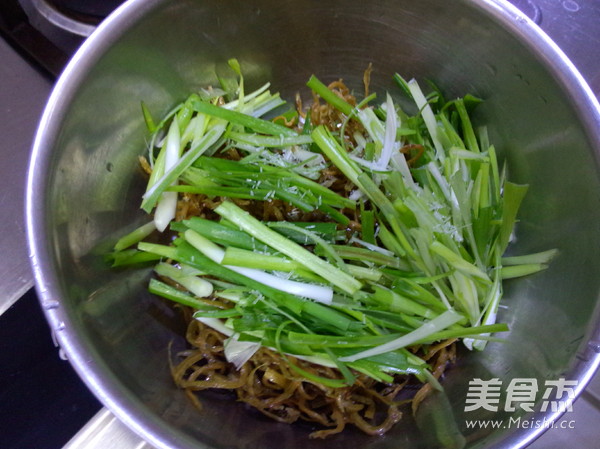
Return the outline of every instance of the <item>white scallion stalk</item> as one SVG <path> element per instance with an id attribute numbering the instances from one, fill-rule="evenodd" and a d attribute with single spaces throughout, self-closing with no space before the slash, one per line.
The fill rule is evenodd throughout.
<path id="1" fill-rule="evenodd" d="M 301 161 L 310 166 L 320 166 L 325 164 L 325 160 L 321 154 L 312 152 L 304 149 L 298 146 L 294 146 L 291 150 L 292 154 L 296 159 Z"/>
<path id="2" fill-rule="evenodd" d="M 225 252 L 222 248 L 198 233 L 192 230 L 186 230 L 184 234 L 187 241 L 193 246 L 201 252 L 207 257 L 213 261 L 220 264 L 224 258 Z"/>
<path id="3" fill-rule="evenodd" d="M 378 162 L 372 161 L 368 161 L 362 158 L 356 156 L 352 154 L 349 154 L 348 157 L 355 162 L 367 168 L 372 171 L 385 171 L 381 167 Z"/>
<path id="4" fill-rule="evenodd" d="M 175 216 L 178 198 L 177 192 L 163 192 L 161 198 L 158 203 L 155 210 L 154 221 L 156 228 L 159 232 L 163 232 Z"/>
<path id="5" fill-rule="evenodd" d="M 229 337 L 231 337 L 234 333 L 233 329 L 225 325 L 223 321 L 217 318 L 205 317 L 195 317 L 195 319 L 212 328 L 216 330 Z"/>
<path id="6" fill-rule="evenodd" d="M 154 270 L 158 275 L 170 278 L 187 289 L 197 297 L 207 297 L 211 295 L 213 291 L 213 285 L 209 282 L 197 276 L 186 274 L 183 270 L 166 263 L 162 262 L 155 266 Z"/>
<path id="7" fill-rule="evenodd" d="M 384 274 L 381 271 L 369 268 L 359 266 L 350 264 L 346 264 L 346 269 L 350 274 L 358 279 L 366 280 L 374 282 L 378 282 Z"/>
<path id="8" fill-rule="evenodd" d="M 267 91 L 271 84 L 267 82 L 262 86 L 251 93 L 245 96 L 245 101 L 247 102 L 257 97 Z M 240 103 L 239 99 L 236 99 L 222 105 L 223 108 L 228 109 L 236 109 Z"/>
<path id="9" fill-rule="evenodd" d="M 405 185 L 411 188 L 416 191 L 420 190 L 419 186 L 415 183 L 410 172 L 405 156 L 398 150 L 393 152 L 391 159 L 391 164 L 393 168 L 399 171 L 402 176 L 402 179 Z"/>
<path id="10" fill-rule="evenodd" d="M 233 363 L 238 371 L 242 366 L 245 363 L 252 357 L 261 346 L 261 344 L 257 342 L 243 341 L 239 341 L 239 333 L 235 333 L 224 341 L 224 354 L 228 362 Z"/>
<path id="11" fill-rule="evenodd" d="M 483 325 L 488 325 L 496 323 L 497 314 L 501 298 L 502 300 L 502 285 L 500 273 L 497 270 L 494 274 L 493 284 L 488 291 L 488 295 L 485 299 L 484 307 L 482 312 L 483 316 L 481 320 Z M 484 339 L 463 338 L 463 344 L 469 349 L 475 349 L 481 351 L 485 348 L 488 342 Z M 500 254 L 496 254 L 496 263 L 499 264 Z M 489 333 L 486 333 L 482 336 L 489 336 Z"/>
<path id="12" fill-rule="evenodd" d="M 193 276 L 199 276 L 207 274 L 203 272 L 194 267 L 184 264 L 179 264 L 179 268 L 184 275 Z"/>
<path id="13" fill-rule="evenodd" d="M 142 240 L 153 232 L 156 228 L 156 227 L 153 221 L 151 221 L 137 228 L 133 231 L 126 235 L 120 238 L 115 245 L 114 248 L 115 251 L 119 251 L 123 250 L 136 243 Z"/>
<path id="14" fill-rule="evenodd" d="M 217 291 L 213 294 L 217 297 L 221 298 L 226 299 L 235 303 L 237 303 L 241 301 L 242 297 L 242 292 L 240 291 L 222 290 L 221 291 Z"/>
<path id="15" fill-rule="evenodd" d="M 460 205 L 457 198 L 455 193 L 445 177 L 444 179 L 436 164 L 431 162 L 426 165 L 427 169 L 431 174 L 437 183 L 445 197 L 448 203 L 456 210 L 460 210 Z"/>
<path id="16" fill-rule="evenodd" d="M 369 243 L 357 238 L 353 235 L 349 241 L 349 243 L 357 243 L 372 251 L 388 256 L 395 257 L 395 255 L 393 252 L 386 249 L 373 244 Z"/>
<path id="17" fill-rule="evenodd" d="M 431 251 L 439 256 L 443 259 L 450 265 L 467 276 L 469 276 L 477 278 L 487 282 L 491 282 L 489 276 L 474 265 L 464 259 L 459 255 L 438 241 L 434 241 L 429 247 Z"/>
<path id="18" fill-rule="evenodd" d="M 343 362 L 351 362 L 400 349 L 415 343 L 415 342 L 426 338 L 431 334 L 443 330 L 465 318 L 454 310 L 448 310 L 437 317 L 425 323 L 420 327 L 409 333 L 389 342 L 361 352 L 338 359 Z"/>
<path id="19" fill-rule="evenodd" d="M 526 255 L 518 256 L 512 256 L 502 257 L 501 262 L 502 266 L 510 265 L 531 264 L 548 264 L 558 255 L 559 251 L 555 249 L 545 251 Z"/>
<path id="20" fill-rule="evenodd" d="M 475 284 L 471 278 L 463 274 L 459 271 L 456 271 L 448 278 L 451 283 L 456 299 L 456 301 L 467 314 L 473 327 L 478 324 L 480 317 L 480 311 L 477 290 Z"/>
<path id="21" fill-rule="evenodd" d="M 331 368 L 335 368 L 338 366 L 332 360 L 323 356 L 316 355 L 314 356 L 303 355 L 293 354 L 293 357 L 302 360 L 315 364 Z"/>
<path id="22" fill-rule="evenodd" d="M 157 204 L 154 216 L 154 222 L 157 230 L 163 232 L 175 216 L 177 204 L 178 196 L 177 192 L 163 192 L 161 197 Z M 165 159 L 165 171 L 169 170 L 176 165 L 180 157 L 181 151 L 180 138 L 179 123 L 175 115 L 169 129 L 167 136 Z"/>
<path id="23" fill-rule="evenodd" d="M 206 131 L 209 120 L 209 117 L 204 114 L 199 113 L 194 117 L 192 118 L 188 126 L 190 134 L 189 139 L 191 139 L 191 143 L 190 147 L 193 148 L 197 147 L 201 139 L 204 135 Z"/>
<path id="24" fill-rule="evenodd" d="M 264 115 L 280 106 L 285 104 L 285 101 L 281 99 L 278 95 L 273 95 L 268 97 L 267 101 L 260 102 L 259 104 L 255 105 L 253 110 L 248 114 L 254 117 L 261 117 Z"/>
<path id="25" fill-rule="evenodd" d="M 229 269 L 252 279 L 263 284 L 294 295 L 311 299 L 324 304 L 331 304 L 333 297 L 333 290 L 331 287 L 288 280 L 265 272 L 257 269 L 224 265 Z M 212 260 L 220 264 L 225 256 L 225 251 L 204 237 L 192 230 L 187 230 L 184 234 L 189 243 Z"/>
<path id="26" fill-rule="evenodd" d="M 385 129 L 383 124 L 375 114 L 372 108 L 366 108 L 358 111 L 357 115 L 360 121 L 363 125 L 367 131 L 369 135 L 374 142 L 383 142 L 385 135 Z"/>
<path id="27" fill-rule="evenodd" d="M 294 295 L 311 299 L 324 304 L 331 304 L 333 297 L 333 291 L 330 287 L 288 280 L 265 272 L 257 269 L 231 266 L 225 266 L 228 268 L 254 280 L 261 283 L 277 289 Z"/>
<path id="28" fill-rule="evenodd" d="M 451 147 L 449 151 L 449 155 L 454 158 L 465 160 L 478 160 L 484 162 L 489 162 L 489 156 L 485 153 L 476 153 L 472 151 L 467 150 L 456 147 Z"/>
<path id="29" fill-rule="evenodd" d="M 443 163 L 445 159 L 445 151 L 439 139 L 438 135 L 437 122 L 435 116 L 422 91 L 415 79 L 411 79 L 408 83 L 408 87 L 413 98 L 422 115 L 424 121 L 429 133 L 435 149 L 436 149 L 436 155 L 439 161 Z"/>
<path id="30" fill-rule="evenodd" d="M 386 114 L 387 112 L 385 127 L 385 131 L 382 150 L 379 158 L 376 164 L 379 170 L 383 171 L 387 170 L 391 158 L 396 146 L 396 133 L 398 125 L 397 115 L 395 109 L 391 96 L 387 93 L 386 104 Z M 404 178 L 405 173 L 402 173 Z"/>

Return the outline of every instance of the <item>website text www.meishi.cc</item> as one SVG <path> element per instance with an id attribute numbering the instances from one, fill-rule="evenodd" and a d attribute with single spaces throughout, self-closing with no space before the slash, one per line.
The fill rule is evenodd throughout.
<path id="1" fill-rule="evenodd" d="M 480 429 L 484 428 L 495 429 L 508 429 L 512 428 L 533 429 L 537 429 L 541 428 L 548 429 L 554 428 L 563 429 L 575 429 L 575 420 L 550 421 L 545 418 L 543 419 L 527 419 L 520 417 L 511 417 L 505 420 L 495 420 L 491 419 L 483 420 L 466 420 L 465 423 L 467 429 Z"/>

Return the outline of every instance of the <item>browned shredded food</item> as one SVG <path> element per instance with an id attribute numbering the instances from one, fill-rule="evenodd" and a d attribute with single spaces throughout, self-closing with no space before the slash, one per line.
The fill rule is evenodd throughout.
<path id="1" fill-rule="evenodd" d="M 208 389 L 224 389 L 233 391 L 238 399 L 276 421 L 290 423 L 300 420 L 316 423 L 319 428 L 310 434 L 310 438 L 323 438 L 339 433 L 350 423 L 369 435 L 382 435 L 401 419 L 400 405 L 412 402 L 413 413 L 431 389 L 430 384 L 419 384 L 408 376 L 396 376 L 392 384 L 381 383 L 363 374 L 356 373 L 356 384 L 341 388 L 328 387 L 305 378 L 289 367 L 290 362 L 317 376 L 335 379 L 342 377 L 337 370 L 310 363 L 290 356 L 284 356 L 272 350 L 261 348 L 239 370 L 225 359 L 223 346 L 226 336 L 194 319 L 188 309 L 185 314 L 188 323 L 187 336 L 190 348 L 178 355 L 182 360 L 172 366 L 172 373 L 175 383 L 186 392 L 194 403 L 201 409 L 201 402 L 195 392 Z M 261 220 L 324 221 L 329 219 L 321 212 L 302 212 L 279 200 L 262 201 L 234 199 L 235 203 Z M 446 368 L 456 357 L 455 340 L 447 340 L 436 345 L 412 347 L 412 351 L 430 364 L 434 377 L 440 378 Z M 180 195 L 176 221 L 194 216 L 210 219 L 218 218 L 213 211 L 223 199 L 185 193 Z M 308 113 L 314 124 L 323 124 L 331 129 L 346 120 L 341 113 L 315 96 L 309 108 L 305 111 L 298 94 L 296 104 L 300 116 L 305 118 Z M 322 171 L 319 182 L 346 197 L 355 187 L 337 168 L 331 167 Z M 328 85 L 330 89 L 352 105 L 357 105 L 356 99 L 341 79 Z M 406 155 L 409 164 L 414 164 L 424 151 L 420 145 L 408 145 L 400 150 Z M 360 230 L 360 218 L 357 211 L 344 211 L 351 220 L 348 231 Z M 348 121 L 345 134 L 349 141 L 355 131 L 362 132 L 356 121 Z M 299 126 L 296 120 L 287 120 L 283 117 L 276 117 L 277 122 L 290 127 Z M 369 91 L 371 65 L 363 76 L 366 97 Z M 236 160 L 241 158 L 236 149 L 232 149 L 220 156 Z M 149 173 L 151 169 L 143 157 L 140 162 L 143 170 Z M 230 307 L 225 303 L 215 299 L 212 305 Z"/>
<path id="2" fill-rule="evenodd" d="M 192 348 L 183 354 L 184 360 L 172 368 L 172 374 L 177 385 L 187 391 L 197 405 L 202 407 L 193 392 L 209 389 L 225 389 L 235 392 L 237 399 L 248 404 L 265 415 L 279 422 L 291 423 L 301 420 L 316 423 L 322 428 L 311 433 L 310 438 L 324 438 L 342 431 L 347 424 L 352 424 L 368 435 L 382 435 L 401 419 L 402 414 L 398 407 L 412 399 L 399 400 L 398 395 L 409 382 L 408 376 L 397 376 L 395 383 L 385 384 L 374 380 L 366 375 L 358 374 L 355 384 L 340 388 L 328 387 L 299 376 L 277 352 L 262 347 L 238 370 L 225 359 L 223 347 L 225 336 L 193 318 L 189 323 L 186 337 Z M 431 364 L 434 376 L 439 379 L 448 363 L 455 359 L 455 349 L 454 340 L 448 340 L 428 348 L 413 348 L 419 353 L 426 352 L 421 356 Z M 337 370 L 314 364 L 288 356 L 289 361 L 318 376 L 336 379 L 340 377 Z M 412 401 L 414 410 L 430 390 L 429 384 L 425 384 L 417 391 Z"/>

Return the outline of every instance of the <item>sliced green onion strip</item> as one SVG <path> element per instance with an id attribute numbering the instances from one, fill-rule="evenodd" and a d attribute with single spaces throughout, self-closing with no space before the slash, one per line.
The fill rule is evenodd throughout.
<path id="1" fill-rule="evenodd" d="M 417 341 L 426 338 L 435 332 L 438 332 L 464 319 L 462 315 L 452 310 L 448 310 L 442 314 L 426 323 L 417 329 L 396 339 L 365 351 L 360 352 L 352 355 L 339 358 L 343 362 L 350 362 L 403 348 L 412 345 Z"/>
<path id="2" fill-rule="evenodd" d="M 327 286 L 302 283 L 281 278 L 257 269 L 233 266 L 227 266 L 226 268 L 241 274 L 260 283 L 284 292 L 311 299 L 326 304 L 330 304 L 333 298 L 333 290 Z M 226 252 L 199 234 L 192 230 L 187 230 L 184 235 L 189 243 L 216 263 L 222 264 Z"/>
<path id="3" fill-rule="evenodd" d="M 362 284 L 358 281 L 341 270 L 328 263 L 307 250 L 301 246 L 293 242 L 267 227 L 248 213 L 237 206 L 230 202 L 223 202 L 214 210 L 220 215 L 232 222 L 257 239 L 286 255 L 301 264 L 307 269 L 314 272 L 335 285 L 347 293 L 351 294 L 359 290 Z"/>
<path id="4" fill-rule="evenodd" d="M 240 112 L 223 108 L 204 101 L 195 101 L 192 105 L 195 111 L 225 120 L 228 122 L 239 124 L 251 129 L 259 133 L 267 134 L 275 136 L 282 136 L 295 137 L 299 134 L 291 129 L 281 125 L 265 120 L 250 116 Z"/>

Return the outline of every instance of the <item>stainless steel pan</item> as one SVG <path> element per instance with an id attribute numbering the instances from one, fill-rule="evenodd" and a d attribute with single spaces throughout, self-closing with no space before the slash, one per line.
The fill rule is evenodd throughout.
<path id="1" fill-rule="evenodd" d="M 556 247 L 561 255 L 546 272 L 507 284 L 502 319 L 512 327 L 505 343 L 490 344 L 485 352 L 463 356 L 444 381 L 447 396 L 440 402 L 450 439 L 478 448 L 523 447 L 545 428 L 466 429 L 467 418 L 555 419 L 560 413 L 542 409 L 542 396 L 538 395 L 534 414 L 520 410 L 496 414 L 464 411 L 469 380 L 498 378 L 506 385 L 515 378 L 535 379 L 540 384 L 563 377 L 578 381 L 574 393 L 581 391 L 600 361 L 600 333 L 596 309 L 600 284 L 600 111 L 594 96 L 565 56 L 537 27 L 506 2 L 490 0 L 378 0 L 373 2 L 324 0 L 286 1 L 178 0 L 131 0 L 108 18 L 84 44 L 60 78 L 45 110 L 34 145 L 27 187 L 28 236 L 39 296 L 57 341 L 77 371 L 102 402 L 135 431 L 159 448 L 318 448 L 322 447 L 401 448 L 435 447 L 441 445 L 433 420 L 415 421 L 410 416 L 383 438 L 366 437 L 351 431 L 328 441 L 308 441 L 306 427 L 275 424 L 216 393 L 203 398 L 204 410 L 198 413 L 170 381 L 167 346 L 182 347 L 182 323 L 171 309 L 145 291 L 148 270 L 109 270 L 101 257 L 116 236 L 144 220 L 138 206 L 145 182 L 136 164 L 146 140 L 139 104 L 143 100 L 158 117 L 192 90 L 213 83 L 229 57 L 240 59 L 250 85 L 269 81 L 290 100 L 313 72 L 324 80 L 341 78 L 360 89 L 362 73 L 370 61 L 374 64 L 372 87 L 380 92 L 392 88 L 391 75 L 396 71 L 407 77 L 434 80 L 449 96 L 472 93 L 485 99 L 476 120 L 489 125 L 491 139 L 507 163 L 513 181 L 531 184 L 517 230 L 515 252 L 524 253 Z"/>

